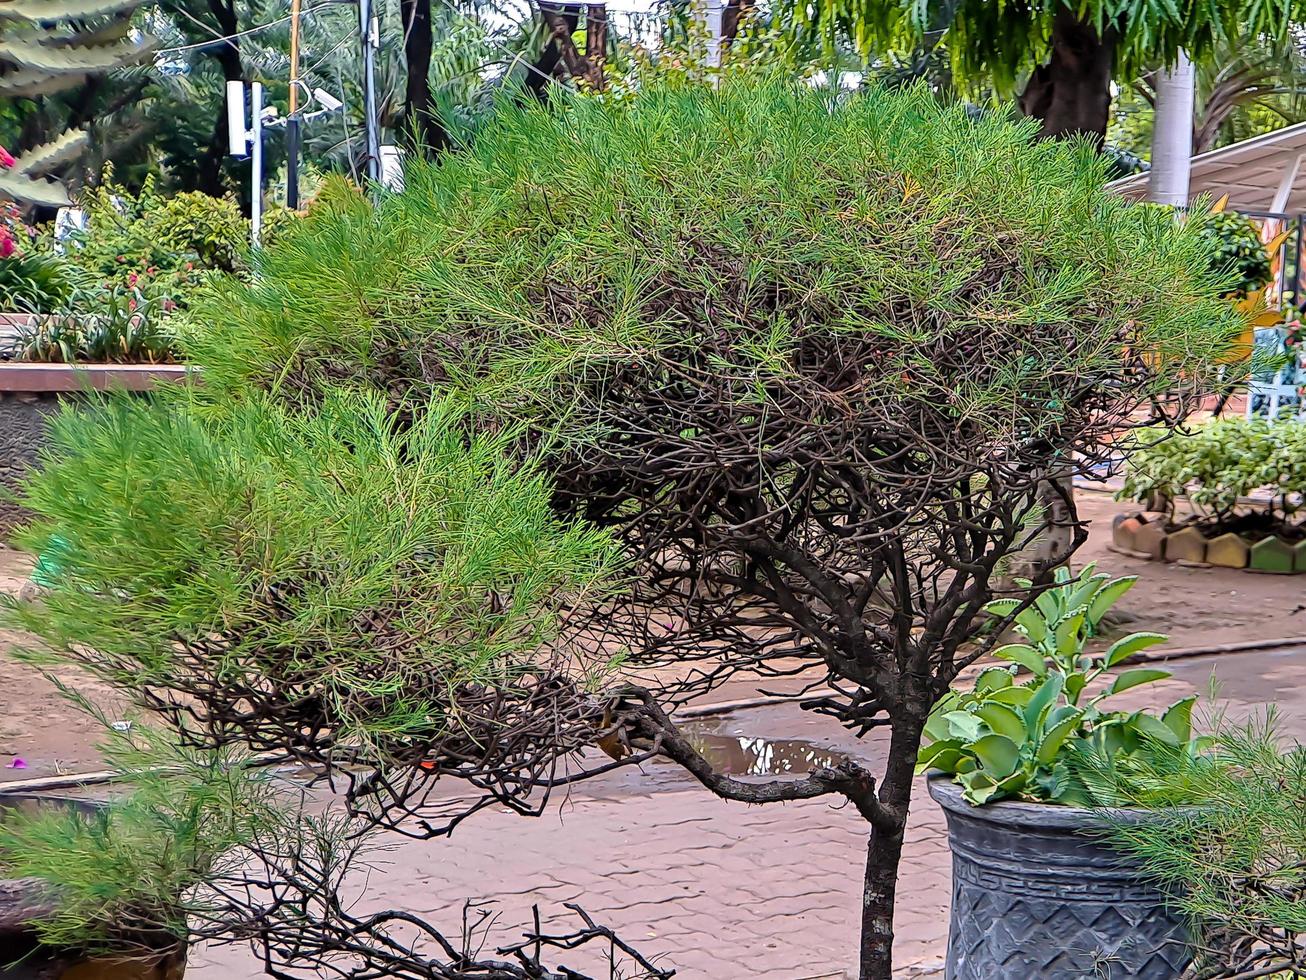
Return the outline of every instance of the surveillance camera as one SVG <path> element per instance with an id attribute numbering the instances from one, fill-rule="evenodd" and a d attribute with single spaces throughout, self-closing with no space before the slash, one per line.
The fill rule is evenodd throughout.
<path id="1" fill-rule="evenodd" d="M 343 102 L 335 97 L 325 90 L 321 88 L 315 88 L 312 93 L 316 101 L 327 111 L 335 111 L 343 107 Z"/>

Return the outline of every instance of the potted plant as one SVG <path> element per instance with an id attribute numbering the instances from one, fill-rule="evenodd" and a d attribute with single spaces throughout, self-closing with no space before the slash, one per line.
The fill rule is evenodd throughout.
<path id="1" fill-rule="evenodd" d="M 179 980 L 184 974 L 193 913 L 203 907 L 197 898 L 213 879 L 235 865 L 248 841 L 278 821 L 270 783 L 231 752 L 204 753 L 183 749 L 158 733 L 135 726 L 124 733 L 112 730 L 101 748 L 110 764 L 124 773 L 130 792 L 98 805 L 84 800 L 38 801 L 0 795 L 0 978 L 20 980 Z"/>
<path id="2" fill-rule="evenodd" d="M 971 690 L 950 692 L 932 711 L 917 769 L 932 772 L 928 791 L 945 810 L 955 866 L 947 975 L 951 980 L 1078 980 L 1088 976 L 1136 980 L 1174 980 L 1191 959 L 1185 921 L 1168 907 L 1166 895 L 1118 850 L 1101 838 L 1109 823 L 1102 809 L 1122 802 L 1078 760 L 1087 757 L 1143 762 L 1164 746 L 1196 758 L 1210 743 L 1191 734 L 1191 715 L 1195 697 L 1184 697 L 1160 714 L 1111 708 L 1114 695 L 1170 676 L 1151 666 L 1124 669 L 1134 655 L 1166 638 L 1156 633 L 1135 633 L 1114 642 L 1101 654 L 1084 652 L 1110 607 L 1132 586 L 1134 578 L 1111 579 L 1089 567 L 1077 579 L 1059 569 L 1055 585 L 1022 610 L 1016 600 L 996 600 L 989 611 L 1004 616 L 1015 612 L 1021 641 L 997 648 L 993 655 L 1010 666 L 984 669 Z M 1111 820 L 1127 823 L 1152 820 L 1149 811 L 1115 808 Z"/>
<path id="3" fill-rule="evenodd" d="M 1105 769 L 1100 777 L 1132 804 L 1154 812 L 1153 820 L 1111 823 L 1111 840 L 1173 894 L 1175 907 L 1192 925 L 1195 959 L 1184 980 L 1306 976 L 1306 765 L 1306 745 L 1282 739 L 1273 707 L 1242 725 L 1219 724 L 1213 732 L 1214 751 L 1197 765 L 1179 752 L 1159 751 L 1138 767 Z"/>

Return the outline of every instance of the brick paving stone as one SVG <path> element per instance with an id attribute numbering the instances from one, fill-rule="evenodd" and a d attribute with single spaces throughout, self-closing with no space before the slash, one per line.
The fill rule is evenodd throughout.
<path id="1" fill-rule="evenodd" d="M 680 980 L 837 980 L 854 957 L 866 829 L 856 812 L 816 800 L 760 807 L 720 801 L 701 789 L 662 778 L 655 793 L 601 786 L 591 797 L 577 788 L 563 806 L 536 820 L 486 811 L 465 824 L 448 841 L 402 842 L 389 851 L 368 883 L 367 905 L 416 908 L 446 929 L 456 932 L 466 897 L 493 902 L 495 917 L 485 948 L 521 937 L 535 903 L 550 926 L 572 928 L 561 903 L 573 899 L 646 952 L 678 968 Z M 946 946 L 951 863 L 942 813 L 920 786 L 913 802 L 900 879 L 894 953 L 899 977 L 935 977 Z M 1286 709 L 1306 703 L 1306 652 L 1282 652 L 1174 663 L 1175 679 L 1120 696 L 1120 707 L 1163 706 L 1190 691 L 1203 689 L 1217 664 L 1230 721 L 1242 721 L 1263 701 L 1278 700 Z M 240 948 L 196 950 L 186 980 L 252 980 L 260 974 L 252 958 Z M 1306 713 L 1284 710 L 1285 736 L 1306 736 Z M 581 953 L 560 958 L 568 966 L 598 970 L 597 961 Z"/>

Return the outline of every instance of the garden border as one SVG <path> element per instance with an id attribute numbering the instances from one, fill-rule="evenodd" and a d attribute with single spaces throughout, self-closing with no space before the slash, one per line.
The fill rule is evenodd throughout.
<path id="1" fill-rule="evenodd" d="M 149 391 L 162 381 L 184 382 L 196 372 L 195 368 L 180 364 L 74 364 L 21 361 L 0 362 L 0 393 L 11 394 L 81 393 L 89 390 L 102 391 L 108 390 Z"/>
<path id="2" fill-rule="evenodd" d="M 1152 511 L 1142 511 L 1131 514 L 1118 514 L 1113 522 L 1110 550 L 1139 559 L 1164 561 L 1189 567 L 1222 567 L 1262 574 L 1306 574 L 1306 541 L 1291 542 L 1272 534 L 1251 542 L 1232 532 L 1208 538 L 1195 524 L 1183 525 L 1170 529 L 1168 514 Z"/>
<path id="3" fill-rule="evenodd" d="M 21 361 L 0 361 L 0 538 L 5 537 L 23 520 L 23 512 L 8 495 L 18 488 L 24 475 L 37 460 L 44 444 L 49 420 L 63 405 L 88 398 L 97 392 L 114 391 L 147 393 L 161 383 L 187 383 L 199 374 L 196 367 L 178 364 L 156 364 L 52 363 Z"/>

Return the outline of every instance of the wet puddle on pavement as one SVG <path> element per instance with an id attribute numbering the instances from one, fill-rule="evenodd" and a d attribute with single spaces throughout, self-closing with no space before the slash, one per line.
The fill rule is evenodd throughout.
<path id="1" fill-rule="evenodd" d="M 688 724 L 684 726 L 688 739 L 697 751 L 707 759 L 717 773 L 740 776 L 786 775 L 803 775 L 815 769 L 835 766 L 849 759 L 845 754 L 803 740 L 761 737 L 721 732 L 716 726 Z"/>

